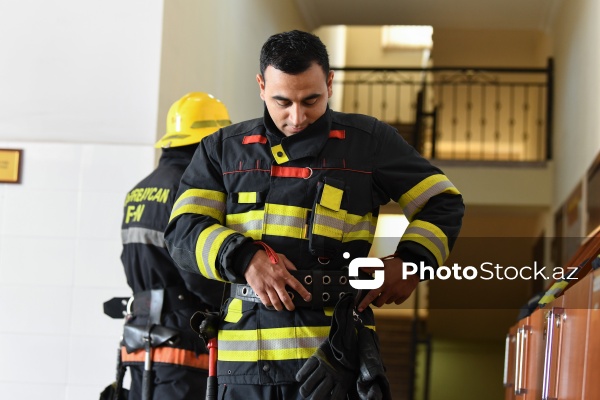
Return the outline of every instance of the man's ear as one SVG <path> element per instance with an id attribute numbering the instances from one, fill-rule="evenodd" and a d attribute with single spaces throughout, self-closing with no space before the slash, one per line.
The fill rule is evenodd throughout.
<path id="1" fill-rule="evenodd" d="M 256 79 L 259 86 L 260 92 L 260 96 L 263 101 L 265 100 L 264 92 L 265 88 L 265 82 L 263 77 L 261 74 L 257 74 Z"/>
<path id="2" fill-rule="evenodd" d="M 334 75 L 334 71 L 332 70 L 330 70 L 328 75 L 327 78 L 327 83 L 328 97 L 329 99 L 332 95 L 332 87 Z"/>

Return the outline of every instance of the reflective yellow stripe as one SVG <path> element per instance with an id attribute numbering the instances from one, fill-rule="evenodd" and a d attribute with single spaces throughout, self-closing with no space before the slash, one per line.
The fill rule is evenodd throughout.
<path id="1" fill-rule="evenodd" d="M 280 360 L 303 359 L 310 357 L 327 337 L 329 333 L 330 326 L 320 326 L 316 327 L 293 327 L 235 331 L 221 330 L 218 335 L 219 350 L 218 355 L 219 360 L 226 361 L 236 361 L 255 362 L 259 360 Z"/>
<path id="2" fill-rule="evenodd" d="M 224 319 L 224 321 L 232 323 L 236 323 L 241 319 L 242 315 L 242 307 L 243 305 L 242 300 L 236 298 L 232 299 L 227 308 L 227 313 Z"/>
<path id="3" fill-rule="evenodd" d="M 372 213 L 369 213 L 363 216 L 348 214 L 346 216 L 344 227 L 344 233 L 343 242 L 348 242 L 354 240 L 365 240 L 372 244 L 376 229 L 377 221 L 377 217 L 372 215 Z"/>
<path id="4" fill-rule="evenodd" d="M 219 348 L 218 357 L 220 361 L 254 362 L 261 360 L 277 361 L 278 360 L 307 359 L 317 350 L 318 346 L 313 347 L 269 350 L 252 351 L 254 350 L 246 351 L 237 351 L 223 350 Z"/>
<path id="5" fill-rule="evenodd" d="M 253 204 L 257 203 L 257 192 L 239 192 L 238 195 L 238 203 Z"/>
<path id="6" fill-rule="evenodd" d="M 539 300 L 538 304 L 543 305 L 545 305 L 556 299 L 554 295 L 545 295 Z"/>
<path id="7" fill-rule="evenodd" d="M 561 281 L 556 281 L 546 292 L 543 297 L 539 300 L 538 304 L 546 304 L 556 299 L 557 296 L 568 286 L 569 282 L 565 280 Z"/>
<path id="8" fill-rule="evenodd" d="M 196 245 L 196 260 L 201 274 L 208 278 L 216 280 L 224 281 L 216 269 L 216 259 L 220 248 L 227 237 L 237 233 L 230 229 L 220 225 L 215 224 L 203 230 L 199 236 Z"/>
<path id="9" fill-rule="evenodd" d="M 549 292 L 556 294 L 560 293 L 563 290 L 568 286 L 569 282 L 569 281 L 566 280 L 562 281 L 563 280 L 556 282 L 552 285 L 548 291 Z"/>
<path id="10" fill-rule="evenodd" d="M 256 362 L 260 360 L 288 360 L 309 358 L 328 337 L 330 326 L 321 327 L 296 327 L 233 331 L 227 330 L 220 330 L 218 336 L 219 349 L 217 358 L 222 361 L 251 362 Z M 374 325 L 365 325 L 368 329 L 376 330 Z"/>
<path id="11" fill-rule="evenodd" d="M 437 174 L 428 177 L 421 181 L 402 196 L 398 201 L 399 205 L 402 207 L 404 214 L 410 222 L 413 219 L 414 215 L 419 212 L 429 199 L 436 195 L 443 193 L 446 193 L 458 195 L 460 193 L 448 179 L 445 175 Z"/>
<path id="12" fill-rule="evenodd" d="M 310 210 L 306 208 L 267 203 L 265 206 L 265 211 L 263 231 L 266 235 L 282 236 L 287 237 L 302 239 L 306 238 L 307 222 L 307 215 Z"/>
<path id="13" fill-rule="evenodd" d="M 335 239 L 341 241 L 343 236 L 345 218 L 347 213 L 345 210 L 335 211 L 329 209 L 318 204 L 315 206 L 315 211 L 313 227 L 313 234 L 319 235 Z"/>
<path id="14" fill-rule="evenodd" d="M 265 235 L 289 237 L 299 239 L 307 239 L 307 227 L 309 209 L 300 207 L 266 203 L 265 210 L 254 210 L 244 213 L 225 215 L 227 227 L 255 240 L 259 240 Z M 346 242 L 354 240 L 366 240 L 372 243 L 378 218 L 369 213 L 364 216 L 349 214 L 344 210 L 336 211 L 317 205 L 312 233 Z"/>
<path id="15" fill-rule="evenodd" d="M 281 144 L 279 145 L 273 146 L 271 149 L 273 156 L 278 164 L 282 164 L 287 162 L 290 160 L 289 159 L 283 148 Z"/>
<path id="16" fill-rule="evenodd" d="M 178 216 L 186 213 L 207 215 L 214 218 L 222 224 L 224 221 L 224 215 L 226 207 L 226 194 L 218 191 L 199 189 L 187 189 L 176 201 L 171 214 L 170 220 L 172 220 Z"/>
<path id="17" fill-rule="evenodd" d="M 325 183 L 322 193 L 321 198 L 319 203 L 323 206 L 335 211 L 339 211 L 342 202 L 343 190 L 337 188 L 329 185 Z"/>
<path id="18" fill-rule="evenodd" d="M 446 235 L 436 226 L 428 222 L 419 220 L 415 220 L 409 224 L 400 241 L 412 241 L 420 244 L 429 250 L 433 254 L 437 261 L 438 265 L 442 265 L 448 256 L 449 252 L 448 245 L 448 241 Z"/>
<path id="19" fill-rule="evenodd" d="M 226 215 L 226 225 L 227 227 L 255 240 L 260 240 L 262 237 L 264 210 L 253 210 L 245 213 L 235 214 L 230 214 Z"/>

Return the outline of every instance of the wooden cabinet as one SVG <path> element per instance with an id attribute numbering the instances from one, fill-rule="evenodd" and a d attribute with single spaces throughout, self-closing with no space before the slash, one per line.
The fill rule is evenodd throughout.
<path id="1" fill-rule="evenodd" d="M 520 360 L 517 360 L 517 383 L 515 387 L 515 392 L 519 399 L 534 400 L 539 399 L 541 395 L 543 371 L 544 347 L 545 349 L 544 333 L 545 327 L 544 310 L 538 309 L 533 312 L 519 328 L 521 334 L 517 337 L 521 344 Z"/>
<path id="2" fill-rule="evenodd" d="M 564 293 L 563 310 L 561 321 L 561 336 L 559 362 L 558 387 L 558 394 L 557 399 L 566 400 L 579 400 L 583 398 L 583 389 L 586 358 L 586 345 L 588 338 L 589 309 L 591 290 L 591 274 L 588 274 Z"/>
<path id="3" fill-rule="evenodd" d="M 600 379 L 597 372 L 600 371 L 600 278 L 600 270 L 594 270 L 591 275 L 591 297 L 589 313 L 589 319 L 587 340 L 585 373 L 583 394 L 582 398 L 585 400 L 593 400 L 600 399 Z"/>
<path id="4" fill-rule="evenodd" d="M 505 341 L 504 377 L 503 382 L 505 389 L 505 400 L 515 400 L 515 373 L 516 337 L 518 326 L 517 324 L 510 328 Z"/>
<path id="5" fill-rule="evenodd" d="M 544 351 L 545 310 L 538 309 L 528 317 L 520 321 L 510 329 L 506 339 L 504 374 L 505 399 L 522 400 L 530 400 L 539 399 L 541 395 Z"/>
<path id="6" fill-rule="evenodd" d="M 592 270 L 592 261 L 599 257 L 600 249 L 600 228 L 587 238 L 567 265 L 579 267 L 578 280 L 570 281 L 562 295 L 511 327 L 508 334 L 505 360 L 504 381 L 506 389 L 505 399 L 518 400 L 600 400 L 600 328 L 600 269 Z M 565 274 L 572 269 L 568 268 Z"/>
<path id="7" fill-rule="evenodd" d="M 560 346 L 562 333 L 562 329 L 561 319 L 564 311 L 563 306 L 563 296 L 550 303 L 543 309 L 544 321 L 543 342 L 544 340 L 544 354 L 542 364 L 542 375 L 541 398 L 547 400 L 556 399 L 557 393 L 557 385 L 558 373 L 560 362 Z"/>
<path id="8" fill-rule="evenodd" d="M 600 270 L 591 272 L 566 290 L 564 294 L 542 308 L 536 310 L 528 317 L 523 319 L 510 328 L 506 343 L 504 382 L 506 389 L 505 399 L 518 400 L 600 400 L 600 379 L 594 376 L 594 371 L 600 371 L 600 293 Z"/>

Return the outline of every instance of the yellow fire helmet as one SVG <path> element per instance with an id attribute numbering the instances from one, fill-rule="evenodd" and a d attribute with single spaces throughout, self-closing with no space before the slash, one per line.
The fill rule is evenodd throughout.
<path id="1" fill-rule="evenodd" d="M 178 147 L 192 144 L 200 142 L 202 138 L 211 134 L 221 128 L 231 124 L 230 118 L 227 109 L 223 103 L 209 94 L 202 92 L 193 92 L 187 94 L 173 104 L 170 108 L 167 116 L 166 133 L 155 145 L 156 148 L 161 148 Z"/>

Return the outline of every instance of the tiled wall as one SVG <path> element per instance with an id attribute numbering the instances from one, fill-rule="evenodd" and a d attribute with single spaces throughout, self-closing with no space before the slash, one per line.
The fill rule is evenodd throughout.
<path id="1" fill-rule="evenodd" d="M 120 221 L 125 193 L 138 181 L 150 172 L 154 165 L 154 149 L 150 146 L 25 142 L 0 142 L 0 148 L 23 148 L 22 184 L 0 184 L 0 317 L 0 397 L 8 399 L 95 399 L 103 388 L 114 380 L 116 353 L 123 320 L 113 320 L 103 314 L 102 303 L 112 297 L 129 295 L 120 260 Z"/>

